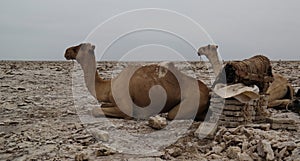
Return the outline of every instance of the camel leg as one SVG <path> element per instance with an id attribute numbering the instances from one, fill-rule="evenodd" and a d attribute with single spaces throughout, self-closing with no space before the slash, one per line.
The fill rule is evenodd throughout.
<path id="1" fill-rule="evenodd" d="M 291 105 L 292 101 L 291 99 L 283 99 L 279 100 L 275 100 L 271 102 L 268 103 L 268 107 L 270 108 L 279 107 L 286 108 L 290 103 Z"/>
<path id="2" fill-rule="evenodd" d="M 176 105 L 173 109 L 168 112 L 168 114 L 167 119 L 172 120 L 174 120 L 180 107 L 180 104 Z"/>
<path id="3" fill-rule="evenodd" d="M 107 107 L 103 108 L 97 107 L 91 110 L 91 114 L 95 117 L 107 117 L 105 116 L 110 117 L 121 118 L 130 119 L 130 117 L 125 114 L 116 107 Z"/>
<path id="4" fill-rule="evenodd" d="M 198 113 L 199 108 L 198 105 L 196 105 L 194 101 L 190 99 L 185 99 L 187 100 L 183 100 L 171 110 L 168 113 L 167 119 L 168 118 L 170 120 L 177 119 L 181 120 L 188 119 L 198 119 L 201 114 L 202 116 L 202 113 Z M 195 115 L 196 114 L 198 115 Z M 204 115 L 205 117 L 205 114 Z"/>

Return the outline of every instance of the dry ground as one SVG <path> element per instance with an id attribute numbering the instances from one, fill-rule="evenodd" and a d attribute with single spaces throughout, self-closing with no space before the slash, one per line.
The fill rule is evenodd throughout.
<path id="1" fill-rule="evenodd" d="M 129 139 L 123 132 L 131 134 L 150 134 L 157 131 L 147 126 L 147 121 L 141 121 L 114 119 L 94 120 L 88 114 L 88 108 L 97 105 L 86 93 L 84 86 L 78 83 L 79 80 L 71 78 L 83 77 L 80 73 L 74 74 L 74 62 L 26 62 L 0 61 L 0 155 L 0 160 L 82 160 L 86 159 L 95 160 L 169 160 L 205 160 L 205 159 L 228 160 L 228 156 L 221 156 L 225 153 L 219 153 L 220 159 L 217 154 L 208 154 L 216 143 L 216 141 L 205 139 L 200 140 L 192 134 L 200 124 L 199 122 L 192 123 L 186 130 L 182 132 L 181 138 L 171 145 L 163 145 L 163 141 L 164 137 L 158 135 L 157 139 L 162 139 L 161 143 L 140 142 L 142 137 Z M 287 77 L 294 87 L 300 88 L 300 62 L 272 62 L 274 72 L 280 73 Z M 207 68 L 195 63 L 191 66 L 186 66 L 181 63 L 175 64 L 185 73 L 202 80 L 209 85 L 211 78 L 208 74 Z M 115 63 L 109 62 L 100 62 L 98 68 L 102 77 L 109 78 L 116 75 L 127 64 L 121 63 L 115 67 Z M 270 134 L 278 136 L 286 136 L 294 142 L 299 152 L 298 154 L 287 153 L 283 155 L 300 157 L 300 138 L 297 131 L 273 130 L 269 130 Z M 121 130 L 116 133 L 108 133 L 110 140 L 107 142 L 97 140 L 91 133 L 90 129 L 95 128 L 106 130 L 116 129 Z M 132 154 L 127 154 L 133 144 L 149 144 L 148 149 L 132 149 Z M 189 122 L 180 121 L 172 124 L 173 128 L 181 128 L 180 124 L 191 123 Z M 272 110 L 273 113 L 294 114 L 288 111 L 284 111 Z M 143 154 L 143 150 L 148 152 L 152 149 L 158 150 L 147 154 Z M 128 142 L 118 142 L 118 137 L 122 140 L 128 139 Z M 295 115 L 295 119 L 299 119 L 298 115 Z M 89 100 L 87 105 L 86 100 Z"/>

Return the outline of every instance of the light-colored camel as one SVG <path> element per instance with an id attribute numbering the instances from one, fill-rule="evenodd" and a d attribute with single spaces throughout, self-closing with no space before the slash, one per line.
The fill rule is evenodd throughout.
<path id="1" fill-rule="evenodd" d="M 111 103 L 111 107 L 94 108 L 91 113 L 95 116 L 104 116 L 122 118 L 146 118 L 159 113 L 168 113 L 168 119 L 191 119 L 202 120 L 207 112 L 209 103 L 209 90 L 205 84 L 200 81 L 186 75 L 177 70 L 171 62 L 163 65 L 155 64 L 144 66 L 134 66 L 125 68 L 117 77 L 110 80 L 104 80 L 100 78 L 96 66 L 95 56 L 94 52 L 95 46 L 88 43 L 78 45 L 68 48 L 65 53 L 65 58 L 68 60 L 76 60 L 81 66 L 84 73 L 85 83 L 89 91 L 98 101 Z"/>
<path id="2" fill-rule="evenodd" d="M 274 80 L 270 85 L 266 93 L 268 96 L 268 105 L 269 107 L 273 107 L 285 105 L 289 104 L 293 98 L 294 92 L 294 90 L 290 84 L 289 84 L 287 79 L 282 76 L 283 75 L 273 73 Z M 218 54 L 218 46 L 216 45 L 210 45 L 203 47 L 199 48 L 198 53 L 199 56 L 204 55 L 212 64 L 215 75 L 217 75 L 221 72 L 222 68 L 222 61 L 219 59 Z"/>

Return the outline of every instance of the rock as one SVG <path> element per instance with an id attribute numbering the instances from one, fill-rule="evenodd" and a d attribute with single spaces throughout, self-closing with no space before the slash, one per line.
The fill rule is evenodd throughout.
<path id="1" fill-rule="evenodd" d="M 241 154 L 241 149 L 239 147 L 235 146 L 233 146 L 229 147 L 226 151 L 227 155 L 230 159 L 237 159 L 239 155 L 240 152 Z"/>
<path id="2" fill-rule="evenodd" d="M 227 116 L 232 116 L 230 117 L 234 116 L 239 117 L 239 116 L 243 117 L 244 116 L 244 112 L 238 111 L 223 111 L 223 114 Z M 254 115 L 256 113 L 253 112 L 250 114 Z"/>
<path id="3" fill-rule="evenodd" d="M 27 89 L 24 87 L 17 87 L 16 89 L 21 91 L 25 91 Z"/>
<path id="4" fill-rule="evenodd" d="M 295 120 L 288 118 L 267 118 L 267 120 L 269 123 L 276 124 L 295 124 Z"/>
<path id="5" fill-rule="evenodd" d="M 9 125 L 15 125 L 19 124 L 19 122 L 15 120 L 15 121 L 10 119 L 6 119 L 8 120 L 3 121 L 4 125 L 8 126 Z"/>
<path id="6" fill-rule="evenodd" d="M 257 160 L 261 161 L 262 160 L 261 157 L 259 157 L 258 153 L 250 153 L 250 157 L 254 159 L 252 160 Z"/>
<path id="7" fill-rule="evenodd" d="M 68 115 L 76 115 L 76 112 L 70 111 L 72 110 L 67 110 L 66 113 Z"/>
<path id="8" fill-rule="evenodd" d="M 200 139 L 205 138 L 209 138 L 211 139 L 215 137 L 215 133 L 216 133 L 218 127 L 217 124 L 213 123 L 203 122 L 195 132 L 194 135 L 198 137 Z"/>
<path id="9" fill-rule="evenodd" d="M 78 130 L 83 128 L 82 124 L 78 123 L 74 123 L 75 128 Z"/>
<path id="10" fill-rule="evenodd" d="M 81 153 L 76 155 L 75 156 L 75 161 L 88 161 L 89 160 L 87 154 L 83 153 Z"/>
<path id="11" fill-rule="evenodd" d="M 166 150 L 168 154 L 171 154 L 169 155 L 175 158 L 181 155 L 182 154 L 182 150 L 180 148 L 176 147 L 169 149 Z"/>
<path id="12" fill-rule="evenodd" d="M 99 148 L 95 150 L 95 154 L 97 157 L 102 156 L 107 156 L 115 154 L 115 153 L 116 152 L 111 149 L 104 147 L 100 147 L 102 148 Z"/>
<path id="13" fill-rule="evenodd" d="M 243 105 L 230 105 L 226 104 L 226 107 L 225 105 L 223 109 L 229 111 L 241 111 L 243 109 Z"/>
<path id="14" fill-rule="evenodd" d="M 249 124 L 245 125 L 245 127 L 249 127 L 257 129 L 261 129 L 267 131 L 269 131 L 271 126 L 269 123 L 265 123 L 267 124 Z"/>
<path id="15" fill-rule="evenodd" d="M 108 142 L 109 140 L 109 133 L 106 131 L 101 130 L 94 128 L 92 129 L 89 130 L 89 131 L 96 139 L 101 141 Z"/>
<path id="16" fill-rule="evenodd" d="M 0 137 L 2 137 L 6 135 L 6 133 L 4 132 L 0 132 Z"/>
<path id="17" fill-rule="evenodd" d="M 234 122 L 222 121 L 220 119 L 219 124 L 227 127 L 232 127 L 230 128 L 236 127 L 242 124 L 243 123 L 238 122 Z"/>
<path id="18" fill-rule="evenodd" d="M 259 155 L 262 157 L 266 158 L 268 160 L 274 160 L 275 158 L 273 150 L 272 150 L 270 142 L 266 141 L 267 140 L 263 140 L 259 142 L 257 150 Z"/>
<path id="19" fill-rule="evenodd" d="M 233 122 L 244 122 L 245 120 L 245 118 L 243 117 L 233 117 L 221 115 L 220 118 L 220 120 L 224 121 Z"/>
<path id="20" fill-rule="evenodd" d="M 148 158 L 143 158 L 145 157 L 141 158 L 130 158 L 127 160 L 125 161 L 164 161 L 160 158 L 152 158 L 154 157 Z"/>
<path id="21" fill-rule="evenodd" d="M 213 152 L 217 154 L 221 154 L 221 153 L 224 149 L 224 148 L 218 145 L 216 147 L 215 145 L 212 149 Z"/>
<path id="22" fill-rule="evenodd" d="M 220 155 L 214 154 L 212 154 L 210 155 L 211 159 L 221 159 L 224 158 Z"/>
<path id="23" fill-rule="evenodd" d="M 292 141 L 287 141 L 289 142 L 279 142 L 273 145 L 272 147 L 274 147 L 278 149 L 288 148 L 287 149 L 288 151 L 292 151 L 297 147 L 296 143 Z"/>
<path id="24" fill-rule="evenodd" d="M 242 143 L 242 150 L 243 152 L 247 151 L 247 150 L 249 146 L 249 144 L 247 140 L 244 140 Z"/>
<path id="25" fill-rule="evenodd" d="M 253 160 L 247 153 L 243 152 L 244 153 L 239 153 L 238 156 L 238 160 L 241 161 L 253 161 Z"/>
<path id="26" fill-rule="evenodd" d="M 279 159 L 282 159 L 283 158 L 285 153 L 286 153 L 287 149 L 286 147 L 284 148 L 278 152 L 279 153 L 275 156 Z"/>
<path id="27" fill-rule="evenodd" d="M 295 131 L 298 130 L 299 127 L 297 125 L 293 124 L 282 124 L 272 123 L 271 125 L 271 129 L 277 130 L 280 129 L 295 130 Z"/>
<path id="28" fill-rule="evenodd" d="M 151 128 L 159 130 L 162 129 L 167 126 L 167 122 L 166 118 L 161 117 L 158 115 L 154 117 L 150 117 L 148 122 L 148 126 L 152 127 Z"/>

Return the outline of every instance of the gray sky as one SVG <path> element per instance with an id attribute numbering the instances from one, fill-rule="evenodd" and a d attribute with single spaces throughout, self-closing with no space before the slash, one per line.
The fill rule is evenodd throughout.
<path id="1" fill-rule="evenodd" d="M 130 10 L 144 8 L 160 8 L 172 10 L 187 16 L 191 18 L 201 25 L 209 34 L 215 43 L 219 45 L 222 58 L 226 60 L 247 58 L 256 54 L 261 53 L 272 59 L 295 60 L 300 60 L 298 49 L 298 45 L 300 36 L 300 0 L 290 0 L 286 1 L 280 0 L 222 0 L 192 0 L 188 1 L 178 0 L 132 0 L 128 1 L 120 0 L 88 0 L 84 1 L 66 0 L 26 0 L 22 1 L 16 0 L 2 0 L 0 3 L 0 41 L 1 47 L 0 56 L 0 60 L 64 60 L 63 53 L 67 47 L 78 44 L 86 40 L 87 37 L 97 26 L 113 16 Z M 146 40 L 138 34 L 123 39 L 122 46 L 146 45 L 137 42 L 151 43 L 152 42 L 159 43 L 155 38 L 165 42 L 162 44 L 176 50 L 190 60 L 199 60 L 195 53 L 190 49 L 181 44 L 180 40 L 169 35 L 165 37 L 161 34 L 157 36 L 157 32 L 149 33 Z M 134 54 L 139 52 L 151 57 L 147 51 L 156 52 L 153 57 L 160 57 L 157 53 L 162 52 L 166 53 L 162 59 L 167 59 L 172 52 L 169 48 L 148 45 L 144 48 L 137 48 L 136 52 L 130 57 L 138 58 Z M 124 48 L 118 48 L 104 55 L 105 59 L 115 59 L 119 60 L 124 54 Z M 181 31 L 193 34 L 194 30 L 180 20 L 176 26 Z M 121 30 L 123 26 L 121 20 L 118 25 L 111 27 L 106 36 Z M 160 19 L 160 15 L 152 18 L 157 20 L 157 24 L 170 23 L 164 19 Z M 97 48 L 101 48 L 100 42 L 96 43 Z M 151 18 L 141 16 L 145 21 Z M 190 37 L 196 41 L 197 37 L 196 35 Z M 199 43 L 199 47 L 204 44 Z M 105 35 L 101 38 L 105 39 Z"/>

